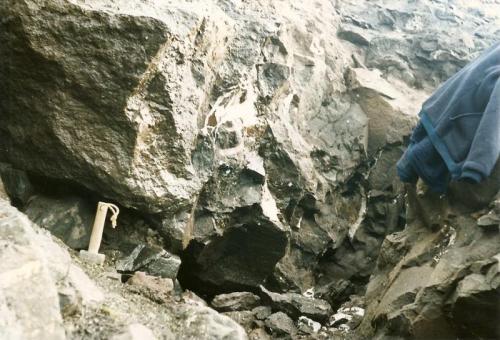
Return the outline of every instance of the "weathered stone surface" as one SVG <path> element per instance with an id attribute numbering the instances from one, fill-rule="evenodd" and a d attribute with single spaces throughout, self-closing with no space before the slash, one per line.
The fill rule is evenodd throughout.
<path id="1" fill-rule="evenodd" d="M 498 5 L 484 1 L 470 2 L 460 1 L 453 3 L 427 0 L 418 2 L 385 0 L 372 6 L 361 5 L 358 0 L 346 0 L 337 6 L 342 18 L 342 33 L 338 36 L 362 47 L 363 48 L 366 66 L 379 68 L 387 75 L 401 79 L 412 86 L 438 85 L 460 69 L 469 61 L 472 53 L 477 53 L 494 42 L 500 16 L 494 8 Z"/>
<path id="2" fill-rule="evenodd" d="M 321 322 L 328 320 L 328 318 L 332 313 L 332 308 L 326 301 L 318 299 L 307 297 L 300 294 L 292 293 L 279 294 L 268 291 L 265 288 L 261 287 L 263 301 L 269 303 L 273 310 L 284 312 L 296 320 L 301 316 L 305 316 L 314 320 Z"/>
<path id="3" fill-rule="evenodd" d="M 369 177 L 368 178 L 370 191 L 382 192 L 388 190 L 397 185 L 398 179 L 395 165 L 402 155 L 404 150 L 403 146 L 400 147 L 388 148 L 381 151 L 380 155 L 376 158 L 376 162 L 370 171 Z"/>
<path id="4" fill-rule="evenodd" d="M 302 292 L 319 285 L 325 288 L 321 293 L 330 303 L 340 304 L 353 293 L 361 293 L 373 270 L 372 288 L 387 282 L 386 271 L 398 273 L 393 282 L 414 287 L 429 273 L 443 273 L 428 264 L 437 251 L 424 252 L 397 270 L 401 258 L 414 249 L 412 242 L 427 246 L 429 231 L 402 232 L 386 239 L 380 257 L 375 261 L 385 235 L 402 229 L 402 193 L 394 178 L 394 165 L 425 96 L 499 36 L 496 4 L 484 3 L 485 12 L 467 2 L 385 0 L 369 6 L 357 0 L 329 1 L 194 1 L 8 0 L 0 4 L 0 93 L 0 160 L 32 175 L 84 186 L 96 195 L 135 210 L 154 223 L 164 239 L 157 243 L 185 259 L 179 277 L 182 284 L 210 295 L 265 285 L 272 290 Z M 384 336 L 386 323 L 404 328 L 414 309 L 392 312 L 394 306 L 422 297 L 416 287 L 391 300 L 378 291 L 386 303 L 374 322 Z M 466 184 L 450 192 L 485 207 L 498 177 L 474 197 Z M 482 231 L 462 229 L 459 238 L 471 253 L 483 245 Z M 224 321 L 207 322 L 216 326 L 210 336 L 241 335 Z M 68 254 L 50 262 L 51 272 L 60 279 Z M 188 331 L 186 337 L 205 335 L 199 328 Z M 180 329 L 192 325 L 187 313 Z M 368 164 L 376 163 L 366 181 Z M 196 316 L 201 326 L 205 317 Z"/>
<path id="5" fill-rule="evenodd" d="M 38 339 L 44 337 L 56 339 L 65 339 L 56 286 L 37 249 L 32 246 L 27 238 L 23 239 L 23 230 L 15 224 L 22 223 L 28 224 L 27 220 L 17 221 L 10 216 L 3 215 L 0 223 L 2 250 L 1 254 L 0 285 L 0 308 L 2 316 L 0 323 L 0 337 L 7 339 L 13 338 Z M 18 242 L 7 239 L 17 237 Z M 6 213 L 4 205 L 1 214 Z"/>
<path id="6" fill-rule="evenodd" d="M 497 229 L 500 225 L 500 216 L 493 212 L 489 212 L 488 214 L 482 216 L 477 220 L 477 224 L 479 227 Z"/>
<path id="7" fill-rule="evenodd" d="M 1 6 L 2 26 L 0 57 L 8 60 L 2 70 L 1 77 L 0 158 L 37 175 L 75 182 L 104 197 L 159 218 L 162 232 L 173 250 L 180 253 L 190 241 L 203 243 L 207 248 L 197 260 L 199 280 L 220 286 L 254 286 L 262 283 L 285 253 L 291 212 L 295 221 L 303 219 L 313 232 L 313 240 L 306 229 L 291 241 L 302 252 L 312 251 L 315 255 L 303 263 L 292 256 L 281 270 L 287 284 L 304 289 L 294 273 L 315 266 L 316 258 L 331 243 L 341 239 L 357 215 L 338 208 L 344 205 L 357 207 L 359 195 L 343 195 L 340 188 L 363 160 L 367 134 L 367 117 L 345 84 L 344 73 L 351 64 L 350 51 L 344 49 L 335 34 L 340 20 L 331 2 L 317 0 L 307 7 L 301 2 L 276 4 L 265 0 L 258 4 L 203 1 L 182 1 L 172 5 L 141 1 L 109 3 L 100 0 L 74 1 L 23 0 L 8 2 Z M 259 266 L 237 255 L 223 264 L 218 254 L 229 253 L 232 242 L 248 234 L 246 259 L 258 259 L 253 254 L 257 249 L 265 261 Z M 252 222 L 245 212 L 256 204 L 262 211 Z M 276 246 L 256 248 L 253 241 Z M 266 206 L 277 209 L 270 218 Z M 314 205 L 300 205 L 313 197 Z M 249 227 L 262 222 L 263 228 Z M 237 276 L 228 273 L 240 270 Z M 314 239 L 323 241 L 315 246 Z"/>
<path id="8" fill-rule="evenodd" d="M 366 296 L 367 306 L 366 315 L 362 323 L 361 328 L 365 335 L 371 334 L 426 338 L 443 338 L 481 336 L 488 338 L 499 337 L 494 315 L 498 312 L 498 296 L 497 268 L 500 237 L 499 232 L 491 232 L 477 227 L 475 218 L 464 212 L 452 199 L 450 205 L 452 213 L 445 217 L 445 224 L 435 231 L 429 229 L 416 219 L 402 231 L 385 240 L 377 267 L 368 285 Z M 489 316 L 482 314 L 482 310 L 488 310 Z M 423 195 L 419 200 L 429 199 Z"/>
<path id="9" fill-rule="evenodd" d="M 223 312 L 222 315 L 224 315 L 230 318 L 243 327 L 247 333 L 247 334 L 251 332 L 251 331 L 254 327 L 255 317 L 253 312 L 251 311 L 245 310 L 247 311 L 237 311 Z"/>
<path id="10" fill-rule="evenodd" d="M 493 257 L 496 261 L 491 266 L 485 275 L 477 274 L 470 274 L 460 281 L 451 299 L 452 308 L 451 313 L 454 325 L 462 336 L 471 336 L 488 338 L 500 336 L 500 326 L 494 321 L 500 312 L 499 300 L 500 302 L 500 254 Z"/>
<path id="11" fill-rule="evenodd" d="M 211 340 L 223 339 L 234 340 L 244 340 L 248 339 L 247 335 L 243 328 L 230 318 L 226 316 L 219 314 L 211 308 L 191 305 L 191 306 L 186 305 L 179 308 L 177 315 L 177 318 L 182 331 L 178 336 L 179 339 L 199 339 L 201 338 Z"/>
<path id="12" fill-rule="evenodd" d="M 267 306 L 260 306 L 255 308 L 251 311 L 254 313 L 256 319 L 259 320 L 264 320 L 272 314 L 272 310 L 271 307 Z"/>
<path id="13" fill-rule="evenodd" d="M 127 284 L 132 286 L 130 289 L 135 292 L 139 293 L 147 297 L 153 301 L 159 303 L 168 303 L 174 289 L 174 284 L 172 280 L 167 278 L 163 278 L 151 276 L 143 272 L 137 272 L 127 280 Z"/>
<path id="14" fill-rule="evenodd" d="M 163 249 L 145 245 L 135 245 L 127 248 L 132 250 L 128 255 L 118 260 L 116 264 L 116 269 L 121 272 L 130 272 L 143 271 L 151 275 L 165 278 L 176 279 L 181 262 L 180 258 L 167 252 L 167 251 Z"/>
<path id="15" fill-rule="evenodd" d="M 6 201 L 0 200 L 0 243 L 2 243 L 0 277 L 0 309 L 4 317 L 1 317 L 0 338 L 9 338 L 37 339 L 41 338 L 64 339 L 65 335 L 62 320 L 58 295 L 59 288 L 63 294 L 65 287 L 77 288 L 73 295 L 75 300 L 83 300 L 74 281 L 78 278 L 71 274 L 68 254 L 63 251 L 46 235 L 35 230 L 28 218 L 12 207 Z"/>
<path id="16" fill-rule="evenodd" d="M 10 59 L 2 73 L 2 138 L 2 158 L 20 167 L 48 177 L 73 180 L 108 197 L 118 198 L 123 204 L 146 207 L 156 212 L 162 204 L 168 204 L 173 208 L 188 202 L 190 195 L 199 185 L 193 177 L 187 147 L 194 141 L 196 128 L 195 106 L 184 105 L 182 118 L 174 113 L 179 102 L 194 103 L 186 97 L 200 94 L 186 80 L 182 82 L 183 88 L 193 90 L 188 93 L 181 90 L 177 80 L 190 68 L 187 64 L 168 70 L 159 63 L 168 55 L 175 58 L 174 36 L 180 39 L 189 35 L 186 26 L 196 26 L 203 19 L 199 16 L 186 16 L 185 25 L 170 26 L 160 20 L 134 13 L 125 7 L 105 10 L 106 4 L 97 2 L 86 5 L 82 2 L 35 0 L 3 3 L 0 10 L 6 20 L 2 22 L 2 41 L 1 57 Z M 162 148 L 168 144 L 177 152 L 166 153 Z M 31 93 L 32 100 L 23 100 L 22 91 Z M 23 126 L 37 126 L 29 133 L 23 132 Z M 153 132 L 163 128 L 166 134 L 161 137 Z M 12 115 L 15 111 L 24 113 L 16 117 Z M 158 96 L 158 90 L 170 95 Z"/>
<path id="17" fill-rule="evenodd" d="M 51 198 L 42 196 L 37 196 L 32 198 L 24 208 L 24 212 L 33 222 L 49 231 L 60 239 L 71 248 L 79 250 L 88 248 L 95 212 L 95 207 L 84 200 L 78 197 Z"/>
<path id="18" fill-rule="evenodd" d="M 295 335 L 297 331 L 292 319 L 282 312 L 278 312 L 273 314 L 267 318 L 265 323 L 267 327 L 271 333 L 277 336 L 283 336 L 287 335 L 289 337 Z"/>
<path id="19" fill-rule="evenodd" d="M 416 103 L 421 103 L 425 98 L 425 93 L 418 91 L 399 83 L 397 88 L 382 77 L 382 72 L 379 70 L 369 70 L 362 68 L 351 68 L 347 74 L 347 84 L 356 97 L 359 98 L 359 105 L 369 118 L 367 149 L 371 155 L 387 144 L 402 142 L 404 137 L 409 135 L 415 125 L 417 118 L 414 114 L 416 110 L 413 106 Z"/>
<path id="20" fill-rule="evenodd" d="M 68 267 L 66 274 L 67 281 L 63 287 L 67 287 L 75 292 L 78 299 L 81 300 L 84 306 L 92 304 L 98 304 L 104 301 L 104 294 L 101 288 L 97 286 L 95 282 L 89 278 L 85 272 L 78 266 L 72 263 Z M 60 283 L 61 286 L 64 283 Z"/>
<path id="21" fill-rule="evenodd" d="M 213 308 L 221 312 L 238 311 L 251 310 L 256 307 L 260 305 L 260 297 L 254 294 L 247 292 L 236 292 L 228 294 L 222 294 L 217 296 L 212 300 L 211 304 Z"/>

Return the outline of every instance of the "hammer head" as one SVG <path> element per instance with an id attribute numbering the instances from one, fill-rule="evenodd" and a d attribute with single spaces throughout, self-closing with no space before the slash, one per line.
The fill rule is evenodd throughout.
<path id="1" fill-rule="evenodd" d="M 89 252 L 85 250 L 80 250 L 80 254 L 79 252 L 80 258 L 89 263 L 100 265 L 102 265 L 103 264 L 105 260 L 105 256 L 104 254 L 94 253 Z"/>

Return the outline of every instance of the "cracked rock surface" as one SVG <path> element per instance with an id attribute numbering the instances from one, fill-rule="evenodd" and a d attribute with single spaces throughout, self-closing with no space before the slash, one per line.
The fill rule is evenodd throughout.
<path id="1" fill-rule="evenodd" d="M 424 0 L 420 1 L 298 0 L 5 0 L 0 5 L 0 195 L 72 249 L 56 244 L 53 253 L 64 253 L 57 262 L 51 252 L 37 251 L 41 238 L 24 242 L 31 226 L 23 215 L 2 201 L 0 218 L 15 234 L 0 234 L 0 257 L 13 260 L 24 274 L 48 288 L 20 297 L 10 310 L 9 303 L 31 286 L 26 282 L 9 281 L 16 265 L 1 260 L 6 284 L 0 295 L 0 308 L 7 316 L 0 331 L 34 337 L 43 323 L 55 338 L 82 338 L 93 332 L 103 338 L 158 337 L 252 339 L 281 338 L 314 339 L 398 336 L 487 337 L 497 332 L 487 316 L 498 312 L 493 302 L 498 298 L 498 203 L 498 170 L 479 188 L 465 183 L 453 184 L 446 200 L 451 210 L 437 218 L 433 200 L 418 196 L 423 206 L 430 207 L 424 221 L 439 220 L 447 225 L 434 231 L 410 218 L 405 190 L 396 177 L 395 165 L 405 148 L 422 103 L 435 88 L 499 38 L 500 4 L 497 0 Z M 117 230 L 105 226 L 100 252 L 107 256 L 104 268 L 94 268 L 70 256 L 87 247 L 98 200 L 120 206 Z M 38 292 L 46 303 L 38 314 L 15 319 Z M 163 286 L 122 284 L 140 272 Z M 73 268 L 67 282 L 58 280 L 50 261 Z M 83 287 L 98 287 L 96 296 L 84 298 Z M 210 302 L 216 312 L 195 294 Z"/>

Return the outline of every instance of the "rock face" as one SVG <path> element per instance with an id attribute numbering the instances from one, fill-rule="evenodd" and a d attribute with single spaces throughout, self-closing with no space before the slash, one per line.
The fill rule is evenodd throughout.
<path id="1" fill-rule="evenodd" d="M 493 21 L 469 10 L 462 15 L 457 9 L 429 2 L 432 12 L 418 11 L 413 3 L 386 1 L 366 9 L 355 1 L 332 2 L 321 0 L 307 2 L 179 1 L 175 2 L 79 0 L 10 0 L 0 5 L 0 58 L 5 61 L 0 71 L 0 159 L 34 175 L 82 185 L 97 195 L 151 216 L 171 251 L 179 254 L 188 246 L 189 263 L 198 270 L 181 273 L 187 282 L 197 282 L 210 293 L 259 286 L 265 279 L 273 289 L 303 291 L 315 285 L 318 277 L 313 273 L 323 255 L 345 245 L 348 229 L 362 221 L 366 191 L 357 180 L 362 162 L 388 145 L 401 144 L 415 122 L 414 114 L 425 96 L 428 85 L 432 87 L 453 73 L 488 42 Z M 459 36 L 454 33 L 463 22 L 475 28 Z M 452 35 L 457 39 L 435 39 L 433 28 L 442 26 L 443 38 Z M 470 34 L 486 36 L 476 44 Z"/>
<path id="2" fill-rule="evenodd" d="M 341 38 L 363 48 L 366 66 L 380 69 L 387 75 L 401 79 L 414 88 L 429 84 L 435 87 L 461 68 L 471 59 L 471 53 L 476 53 L 490 46 L 497 40 L 495 36 L 498 32 L 499 17 L 496 2 L 482 1 L 469 2 L 460 0 L 449 2 L 423 0 L 422 2 L 383 0 L 369 6 L 361 6 L 358 0 L 344 0 L 336 3 L 343 19 L 337 35 Z"/>
<path id="3" fill-rule="evenodd" d="M 317 321 L 325 322 L 353 294 L 363 295 L 369 279 L 366 316 L 360 328 L 368 335 L 426 336 L 432 327 L 443 327 L 444 336 L 484 336 L 493 332 L 467 313 L 497 294 L 495 245 L 498 211 L 470 217 L 463 206 L 482 210 L 496 193 L 492 184 L 479 193 L 463 184 L 449 190 L 459 212 L 439 234 L 410 223 L 405 227 L 405 195 L 393 169 L 416 122 L 421 103 L 433 89 L 498 38 L 500 17 L 493 1 L 407 1 L 383 0 L 368 4 L 358 0 L 273 1 L 213 0 L 4 0 L 0 5 L 0 168 L 3 190 L 30 218 L 76 249 L 86 247 L 97 200 L 113 201 L 121 207 L 124 226 L 114 235 L 105 230 L 103 252 L 121 252 L 120 272 L 142 271 L 173 279 L 177 276 L 182 285 L 208 297 L 238 291 L 257 292 L 262 284 L 268 293 L 261 296 L 274 310 L 247 311 L 224 306 L 234 319 L 258 327 L 251 331 L 260 338 L 264 326 L 274 335 L 317 332 Z M 167 331 L 177 335 L 188 328 L 184 337 L 245 338 L 243 330 L 228 318 L 209 309 L 183 306 L 181 314 L 169 313 L 165 322 L 178 318 L 179 328 Z M 72 314 L 80 299 L 70 290 L 59 290 L 66 314 Z M 66 188 L 65 194 L 51 197 L 36 192 L 43 182 Z M 444 255 L 432 263 L 437 248 L 470 254 L 453 258 Z M 453 227 L 457 233 L 455 245 L 442 244 Z M 474 197 L 475 207 L 465 202 L 458 208 L 459 197 Z M 61 316 L 47 312 L 56 331 Z M 460 269 L 441 268 L 440 261 L 450 261 Z M 47 289 L 48 309 L 55 296 Z M 44 272 L 29 272 L 45 280 Z M 486 302 L 485 310 L 493 313 L 494 307 Z M 236 306 L 251 302 L 236 299 Z M 133 243 L 129 252 L 123 244 Z M 499 182 L 496 174 L 489 183 Z"/>
<path id="4" fill-rule="evenodd" d="M 342 48 L 334 33 L 340 19 L 330 2 L 318 1 L 303 8 L 289 4 L 264 1 L 255 4 L 210 1 L 163 3 L 121 1 L 111 5 L 104 1 L 71 1 L 25 0 L 5 2 L 0 8 L 2 26 L 0 58 L 8 60 L 0 73 L 1 77 L 0 158 L 32 173 L 77 183 L 123 205 L 160 217 L 162 230 L 173 250 L 179 251 L 193 239 L 199 245 L 201 257 L 194 259 L 199 268 L 198 280 L 219 286 L 255 286 L 262 283 L 285 253 L 290 226 L 298 230 L 302 219 L 304 227 L 293 238 L 290 253 L 278 274 L 299 289 L 301 285 L 285 267 L 309 267 L 330 242 L 339 242 L 345 235 L 346 229 L 357 217 L 358 194 L 341 195 L 339 189 L 363 158 L 367 137 L 367 116 L 353 100 L 344 80 L 344 73 L 350 65 L 350 54 Z M 231 244 L 243 238 L 249 243 L 241 248 L 266 260 L 261 267 L 242 259 L 242 255 L 221 259 L 221 254 L 232 253 Z M 300 263 L 303 250 L 312 255 L 312 262 Z M 338 208 L 346 205 L 354 207 L 347 213 Z M 215 262 L 222 272 L 213 272 Z M 313 239 L 321 240 L 320 244 L 312 245 Z M 244 272 L 233 275 L 238 268 Z"/>
<path id="5" fill-rule="evenodd" d="M 449 209 L 444 211 L 444 223 L 437 231 L 433 231 L 419 219 L 416 219 L 402 231 L 388 236 L 383 245 L 365 297 L 368 307 L 366 316 L 363 321 L 362 328 L 365 333 L 378 336 L 397 336 L 423 338 L 468 338 L 472 337 L 493 338 L 500 336 L 500 328 L 495 320 L 499 313 L 500 285 L 499 267 L 500 231 L 484 229 L 477 226 L 477 218 L 463 211 L 450 199 Z M 427 196 L 421 196 L 422 206 L 426 207 Z M 425 209 L 423 214 L 432 214 L 437 212 Z M 500 190 L 500 181 L 495 187 Z"/>

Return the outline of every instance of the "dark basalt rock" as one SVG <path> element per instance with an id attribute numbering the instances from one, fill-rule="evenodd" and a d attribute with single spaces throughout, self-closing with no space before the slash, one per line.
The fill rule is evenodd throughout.
<path id="1" fill-rule="evenodd" d="M 138 271 L 142 271 L 153 276 L 165 278 L 176 279 L 181 262 L 180 258 L 170 253 L 163 249 L 151 246 L 140 244 L 142 245 L 130 245 L 127 249 L 132 249 L 129 254 L 121 258 L 117 261 L 115 266 L 118 271 L 124 273 L 130 273 Z"/>
<path id="2" fill-rule="evenodd" d="M 206 245 L 193 241 L 185 252 L 179 275 L 180 282 L 187 286 L 194 285 L 193 289 L 208 294 L 244 290 L 258 287 L 272 272 L 276 264 L 284 254 L 287 242 L 286 232 L 280 228 L 279 222 L 274 222 L 265 216 L 261 207 L 255 205 L 250 207 L 236 209 L 227 222 L 230 226 L 222 235 L 211 238 Z"/>

